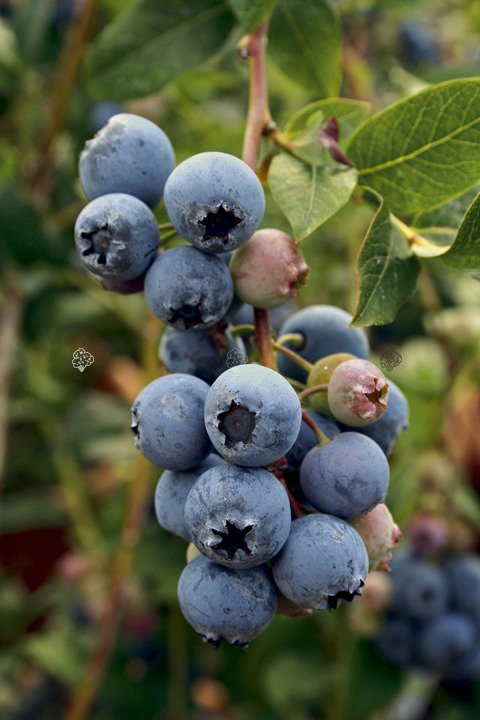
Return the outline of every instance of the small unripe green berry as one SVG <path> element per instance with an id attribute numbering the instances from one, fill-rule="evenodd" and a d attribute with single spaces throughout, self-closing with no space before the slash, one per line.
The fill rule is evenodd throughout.
<path id="1" fill-rule="evenodd" d="M 250 240 L 233 254 L 229 267 L 235 286 L 235 293 L 243 301 L 261 309 L 271 309 L 298 295 L 298 288 L 305 284 L 309 269 L 301 252 L 292 237 L 277 229 L 262 229 L 254 233 Z"/>
<path id="2" fill-rule="evenodd" d="M 329 381 L 327 394 L 328 404 L 332 415 L 341 422 L 352 427 L 361 427 L 371 424 L 380 418 L 387 409 L 388 397 L 388 384 L 382 372 L 372 363 L 366 360 L 354 359 L 339 364 L 334 370 Z"/>

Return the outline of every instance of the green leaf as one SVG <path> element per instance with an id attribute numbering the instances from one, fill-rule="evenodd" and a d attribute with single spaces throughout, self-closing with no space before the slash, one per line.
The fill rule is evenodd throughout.
<path id="1" fill-rule="evenodd" d="M 229 0 L 231 6 L 241 25 L 243 30 L 247 33 L 251 32 L 270 14 L 274 7 L 277 0 Z"/>
<path id="2" fill-rule="evenodd" d="M 235 21 L 226 0 L 191 0 L 187 2 L 179 0 L 139 0 L 136 4 L 119 15 L 105 29 L 91 48 L 87 61 L 88 86 L 92 94 L 97 97 L 119 100 L 145 96 L 157 91 L 168 82 L 186 70 L 196 67 L 218 51 L 226 41 Z"/>
<path id="3" fill-rule="evenodd" d="M 449 251 L 441 257 L 447 264 L 458 269 L 471 270 L 480 270 L 480 192 L 468 209 L 461 223 L 456 237 Z"/>
<path id="4" fill-rule="evenodd" d="M 308 0 L 278 0 L 270 25 L 269 38 L 269 53 L 274 62 L 284 73 L 314 94 L 326 97 L 337 95 L 340 83 L 340 31 L 338 15 L 328 0 L 316 0 L 312 3 Z"/>
<path id="5" fill-rule="evenodd" d="M 415 288 L 417 277 L 420 270 L 420 265 L 404 235 L 392 224 L 389 212 L 382 198 L 375 193 L 374 196 L 380 205 L 369 227 L 360 252 L 358 263 L 358 270 L 360 281 L 360 293 L 356 312 L 351 324 L 355 326 L 386 324 L 393 321 L 397 312 Z"/>
<path id="6" fill-rule="evenodd" d="M 349 99 L 339 98 L 323 99 L 309 104 L 298 111 L 287 123 L 285 127 L 285 133 L 289 135 L 296 133 L 303 132 L 313 124 L 315 124 L 318 118 L 320 117 L 327 121 L 331 118 L 335 117 L 338 121 L 340 129 L 340 136 L 339 140 L 340 144 L 363 122 L 367 115 L 370 107 L 369 103 Z"/>
<path id="7" fill-rule="evenodd" d="M 274 158 L 270 166 L 268 181 L 274 200 L 289 220 L 296 240 L 303 240 L 347 203 L 356 185 L 356 169 L 341 165 L 331 160 L 325 151 L 325 165 L 309 165 L 286 153 L 281 153 Z"/>
<path id="8" fill-rule="evenodd" d="M 367 120 L 355 133 L 348 147 L 348 155 L 359 171 L 359 184 L 371 187 L 383 196 L 393 212 L 404 215 L 434 208 L 463 193 L 480 180 L 480 155 L 477 151 L 480 126 L 480 79 L 472 78 L 441 83 L 395 103 Z"/>

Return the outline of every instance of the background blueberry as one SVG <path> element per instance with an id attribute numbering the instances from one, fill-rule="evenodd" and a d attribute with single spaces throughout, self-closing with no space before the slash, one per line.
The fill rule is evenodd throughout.
<path id="1" fill-rule="evenodd" d="M 390 474 L 388 463 L 380 447 L 370 438 L 355 432 L 347 432 L 337 435 L 326 444 L 315 447 L 308 452 L 300 467 L 300 482 L 306 498 L 319 510 L 349 520 L 354 519 L 366 513 L 380 503 L 384 501 L 388 487 Z"/>
<path id="2" fill-rule="evenodd" d="M 219 258 L 202 252 L 190 246 L 179 246 L 161 253 L 149 269 L 145 281 L 145 299 L 152 312 L 162 320 L 180 330 L 209 328 L 216 324 L 224 317 L 233 298 L 233 284 L 227 265 Z"/>
<path id="3" fill-rule="evenodd" d="M 167 327 L 163 333 L 159 347 L 159 358 L 169 372 L 178 372 L 190 374 L 200 378 L 210 384 L 229 367 L 228 363 L 235 364 L 235 358 L 246 361 L 245 347 L 240 338 L 235 338 L 227 332 L 215 329 L 211 331 L 182 331 Z M 237 351 L 238 355 L 233 351 Z"/>
<path id="4" fill-rule="evenodd" d="M 367 337 L 363 329 L 349 327 L 352 316 L 342 309 L 328 305 L 314 305 L 300 310 L 290 316 L 280 329 L 279 334 L 294 333 L 302 333 L 304 337 L 304 344 L 301 348 L 294 347 L 287 343 L 285 347 L 290 347 L 302 357 L 312 363 L 322 357 L 336 353 L 349 353 L 361 358 L 368 358 L 369 348 Z M 306 382 L 307 372 L 285 356 L 279 355 L 278 359 L 279 369 L 284 376 L 292 378 L 302 382 Z"/>
<path id="5" fill-rule="evenodd" d="M 428 620 L 440 614 L 446 609 L 449 599 L 449 590 L 445 572 L 424 560 L 406 554 L 394 558 L 391 565 L 393 588 L 392 595 L 393 601 L 392 605 L 400 613 L 421 620 Z"/>
<path id="6" fill-rule="evenodd" d="M 423 628 L 418 638 L 419 652 L 422 659 L 429 668 L 440 670 L 452 664 L 474 648 L 477 644 L 478 632 L 474 624 L 466 615 L 456 612 L 446 612 L 435 617 Z"/>
<path id="7" fill-rule="evenodd" d="M 185 504 L 185 523 L 195 544 L 203 554 L 218 563 L 236 568 L 247 568 L 265 563 L 280 551 L 288 536 L 291 523 L 290 505 L 287 493 L 275 476 L 261 468 L 248 469 L 226 464 L 211 469 L 201 475 L 192 487 Z"/>
<path id="8" fill-rule="evenodd" d="M 297 519 L 292 522 L 290 534 L 284 547 L 271 563 L 274 579 L 281 592 L 290 600 L 300 606 L 315 609 L 336 608 L 340 600 L 350 601 L 360 592 L 368 572 L 368 558 L 365 546 L 357 531 L 338 517 L 317 513 Z"/>
<path id="9" fill-rule="evenodd" d="M 157 222 L 152 212 L 143 202 L 132 196 L 118 193 L 105 195 L 89 203 L 81 212 L 75 224 L 75 240 L 78 252 L 83 263 L 90 272 L 115 281 L 128 281 L 136 278 L 144 272 L 154 260 L 159 242 L 159 230 Z"/>
<path id="10" fill-rule="evenodd" d="M 182 613 L 193 628 L 209 642 L 217 645 L 222 639 L 234 644 L 246 645 L 265 630 L 275 615 L 278 603 L 278 596 L 269 572 L 265 565 L 243 570 L 234 570 L 217 564 L 202 556 L 193 559 L 185 568 L 180 577 L 178 587 L 178 599 Z"/>
<path id="11" fill-rule="evenodd" d="M 212 449 L 203 422 L 204 405 L 208 389 L 208 385 L 198 378 L 183 374 L 173 374 L 161 377 L 153 381 L 142 390 L 135 400 L 132 407 L 132 430 L 135 440 L 135 445 L 151 463 L 170 470 L 187 470 L 201 463 Z"/>
<path id="12" fill-rule="evenodd" d="M 365 435 L 372 439 L 380 446 L 387 457 L 392 453 L 396 440 L 402 431 L 408 429 L 409 419 L 409 407 L 405 396 L 398 386 L 389 378 L 388 383 L 389 388 L 387 409 L 378 420 L 364 427 L 356 427 L 355 431 Z M 344 430 L 354 429 L 347 425 L 339 425 Z"/>
<path id="13" fill-rule="evenodd" d="M 184 521 L 184 509 L 187 496 L 197 479 L 206 471 L 218 465 L 225 463 L 218 455 L 211 454 L 199 465 L 187 471 L 178 471 L 164 470 L 157 484 L 155 494 L 155 511 L 157 519 L 161 527 L 170 532 L 181 537 L 187 541 L 191 541 L 191 535 Z"/>
<path id="14" fill-rule="evenodd" d="M 480 629 L 480 558 L 472 554 L 466 554 L 462 555 L 456 555 L 446 563 L 446 570 L 452 596 L 452 601 L 458 609 L 471 615 L 478 623 Z"/>
<path id="15" fill-rule="evenodd" d="M 165 205 L 171 222 L 179 234 L 201 250 L 216 253 L 226 252 L 235 249 L 247 241 L 254 233 L 263 217 L 265 206 L 265 199 L 262 186 L 256 175 L 245 162 L 229 154 L 217 152 L 205 152 L 193 156 L 181 163 L 172 173 L 165 187 Z"/>
<path id="16" fill-rule="evenodd" d="M 205 424 L 213 445 L 224 458 L 236 464 L 250 467 L 266 465 L 279 459 L 292 447 L 299 433 L 301 421 L 301 405 L 295 392 L 289 384 L 279 373 L 260 365 L 241 365 L 229 369 L 218 378 L 209 390 L 205 407 Z"/>
<path id="17" fill-rule="evenodd" d="M 418 638 L 417 629 L 412 621 L 404 617 L 393 617 L 383 624 L 381 631 L 377 640 L 377 644 L 380 651 L 385 657 L 393 663 L 402 667 L 410 667 L 414 665 L 416 653 L 416 646 Z"/>
<path id="18" fill-rule="evenodd" d="M 112 117 L 122 112 L 122 106 L 118 103 L 111 101 L 100 101 L 94 103 L 91 114 L 90 122 L 94 132 L 99 132 L 108 122 Z"/>
<path id="19" fill-rule="evenodd" d="M 81 183 L 85 193 L 89 200 L 111 193 L 126 193 L 137 197 L 150 207 L 154 207 L 162 197 L 165 183 L 175 164 L 175 158 L 172 146 L 167 136 L 157 125 L 143 117 L 128 113 L 120 113 L 110 118 L 108 122 L 93 139 L 86 142 L 85 147 L 80 156 L 79 169 Z"/>

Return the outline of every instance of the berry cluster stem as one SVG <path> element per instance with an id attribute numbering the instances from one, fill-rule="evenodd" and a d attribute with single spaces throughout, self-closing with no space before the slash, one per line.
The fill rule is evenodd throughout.
<path id="1" fill-rule="evenodd" d="M 316 424 L 308 415 L 305 410 L 302 410 L 302 420 L 314 433 L 319 442 L 320 445 L 323 445 L 329 442 L 329 438 Z"/>

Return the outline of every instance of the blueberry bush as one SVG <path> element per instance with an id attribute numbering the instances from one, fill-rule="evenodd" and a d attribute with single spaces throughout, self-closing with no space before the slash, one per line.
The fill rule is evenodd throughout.
<path id="1" fill-rule="evenodd" d="M 227 720 L 469 720 L 480 716 L 480 81 L 477 65 L 480 16 L 476 2 L 359 0 L 5 0 L 0 3 L 0 686 L 0 718 L 7 720 Z"/>

